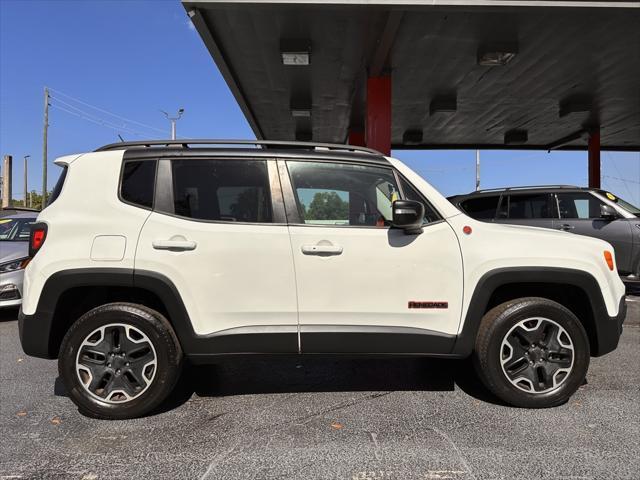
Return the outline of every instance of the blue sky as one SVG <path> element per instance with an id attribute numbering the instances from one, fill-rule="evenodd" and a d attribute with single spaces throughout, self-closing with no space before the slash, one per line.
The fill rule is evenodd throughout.
<path id="1" fill-rule="evenodd" d="M 179 137 L 254 138 L 250 128 L 178 0 L 148 2 L 134 1 L 36 1 L 0 0 L 0 153 L 14 156 L 14 199 L 22 196 L 22 157 L 31 154 L 29 187 L 40 190 L 41 181 L 43 88 L 47 86 L 53 89 L 49 124 L 49 159 L 66 154 L 92 150 L 102 144 L 118 141 L 118 132 L 128 139 L 169 137 L 169 123 L 159 110 L 174 112 L 182 106 L 186 112 L 178 124 Z M 586 152 L 482 151 L 481 156 L 482 188 L 517 185 L 561 183 L 587 185 Z M 404 151 L 393 154 L 406 162 L 446 195 L 471 191 L 475 184 L 475 151 Z M 635 204 L 640 205 L 640 153 L 602 153 L 603 186 Z M 50 167 L 49 186 L 53 185 L 59 172 L 57 167 Z"/>

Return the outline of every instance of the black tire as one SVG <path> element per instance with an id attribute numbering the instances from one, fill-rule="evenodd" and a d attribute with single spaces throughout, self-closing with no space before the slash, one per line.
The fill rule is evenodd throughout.
<path id="1" fill-rule="evenodd" d="M 158 312 L 141 305 L 126 303 L 110 303 L 95 308 L 80 317 L 70 328 L 62 341 L 58 364 L 59 373 L 70 397 L 84 415 L 102 419 L 128 419 L 143 416 L 152 412 L 168 397 L 180 376 L 183 354 L 177 338 L 168 320 Z M 79 351 L 85 340 L 93 341 L 100 338 L 100 343 L 85 345 L 85 349 L 101 350 L 96 358 L 90 359 L 91 367 L 83 370 Z M 93 367 L 111 381 L 102 381 L 105 388 L 89 390 L 93 383 L 89 380 L 89 388 L 84 385 L 80 377 L 91 375 Z M 108 391 L 111 385 L 115 385 L 117 376 L 118 385 L 125 385 L 132 395 L 130 400 L 122 399 L 124 394 Z M 107 335 L 115 336 L 117 347 L 108 344 Z M 133 372 L 134 367 L 130 366 L 129 359 L 132 365 L 141 365 L 146 361 L 148 366 L 139 366 L 137 372 Z M 145 378 L 135 387 L 131 386 L 142 374 Z M 130 360 L 127 355 L 125 346 L 134 352 Z M 118 341 L 123 331 L 127 338 Z M 79 361 L 81 372 L 77 370 L 76 361 Z M 154 359 L 147 363 L 147 356 Z M 117 353 L 106 353 L 110 349 Z M 91 357 L 86 357 L 83 349 L 83 359 Z M 115 355 L 115 360 L 107 360 Z M 122 400 L 117 404 L 119 396 Z M 104 398 L 110 394 L 110 399 Z"/>
<path id="2" fill-rule="evenodd" d="M 477 373 L 486 387 L 501 400 L 513 406 L 528 408 L 543 408 L 552 407 L 565 403 L 583 383 L 589 366 L 590 354 L 589 340 L 583 326 L 573 313 L 558 303 L 543 298 L 529 297 L 510 301 L 497 306 L 485 314 L 479 327 L 473 358 Z M 528 339 L 534 340 L 527 348 Z M 530 333 L 527 328 L 535 328 Z M 512 376 L 510 381 L 507 371 Z M 543 320 L 526 320 L 534 318 Z"/>

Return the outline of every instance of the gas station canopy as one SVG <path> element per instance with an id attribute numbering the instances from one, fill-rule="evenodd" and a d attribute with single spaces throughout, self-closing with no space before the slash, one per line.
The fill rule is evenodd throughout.
<path id="1" fill-rule="evenodd" d="M 640 150 L 640 1 L 464 1 L 460 0 L 440 1 L 251 1 L 183 0 L 184 7 L 237 100 L 258 139 L 307 140 L 325 142 L 371 144 L 369 137 L 390 135 L 391 148 L 477 148 L 586 149 L 589 136 L 598 131 L 602 150 Z"/>

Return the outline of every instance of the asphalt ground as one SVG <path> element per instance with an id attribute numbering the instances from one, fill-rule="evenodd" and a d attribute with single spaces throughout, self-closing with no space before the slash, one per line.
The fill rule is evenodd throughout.
<path id="1" fill-rule="evenodd" d="M 391 359 L 387 360 L 300 358 L 265 360 L 232 360 L 214 368 L 189 369 L 182 390 L 162 411 L 146 418 L 127 421 L 98 421 L 81 416 L 66 395 L 57 375 L 57 362 L 26 357 L 20 349 L 15 312 L 0 312 L 0 479 L 44 478 L 65 479 L 260 479 L 267 478 L 384 480 L 391 479 L 640 479 L 640 297 L 628 296 L 629 317 L 617 351 L 592 361 L 586 382 L 565 406 L 544 410 L 517 409 L 502 405 L 479 385 L 468 362 L 421 359 Z"/>

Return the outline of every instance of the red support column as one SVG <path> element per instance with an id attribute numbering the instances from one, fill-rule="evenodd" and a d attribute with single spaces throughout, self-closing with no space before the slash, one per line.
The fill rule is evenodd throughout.
<path id="1" fill-rule="evenodd" d="M 590 132 L 588 143 L 588 170 L 589 174 L 588 177 L 589 187 L 594 188 L 600 188 L 601 184 L 601 170 L 600 147 L 600 131 L 598 129 Z"/>
<path id="2" fill-rule="evenodd" d="M 390 155 L 391 151 L 391 76 L 369 77 L 367 83 L 366 127 L 366 141 L 367 147 L 375 149 L 386 155 Z"/>
<path id="3" fill-rule="evenodd" d="M 359 130 L 350 130 L 349 134 L 348 143 L 351 145 L 358 146 L 362 146 L 362 147 L 366 146 L 365 141 L 365 136 L 363 131 Z"/>

